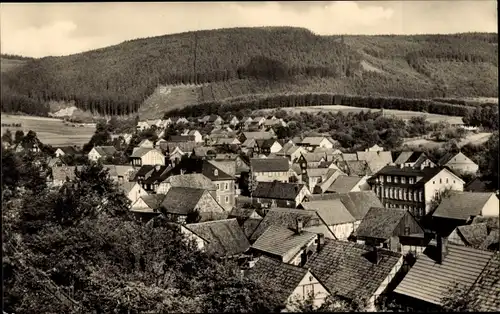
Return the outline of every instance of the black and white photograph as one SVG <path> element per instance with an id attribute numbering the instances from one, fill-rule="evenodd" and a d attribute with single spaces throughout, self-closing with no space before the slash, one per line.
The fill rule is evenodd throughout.
<path id="1" fill-rule="evenodd" d="M 0 3 L 1 200 L 2 204 L 2 314 L 302 313 L 355 312 L 500 312 L 500 233 L 498 55 L 498 6 L 494 0 L 395 1 L 257 1 Z"/>

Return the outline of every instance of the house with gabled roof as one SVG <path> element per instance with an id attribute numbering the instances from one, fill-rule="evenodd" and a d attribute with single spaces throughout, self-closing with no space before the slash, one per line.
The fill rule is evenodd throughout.
<path id="1" fill-rule="evenodd" d="M 475 297 L 473 306 L 477 307 L 478 311 L 487 312 L 500 312 L 500 266 L 500 254 L 495 253 L 483 270 L 478 280 L 473 285 L 469 292 L 469 294 Z"/>
<path id="2" fill-rule="evenodd" d="M 287 158 L 251 158 L 250 161 L 250 172 L 256 182 L 271 182 L 273 181 L 288 182 L 291 175 L 290 170 L 290 166 L 289 162 Z"/>
<path id="3" fill-rule="evenodd" d="M 286 143 L 280 151 L 276 153 L 276 155 L 281 157 L 285 157 L 289 159 L 289 161 L 293 163 L 297 161 L 301 155 L 301 154 L 306 153 L 306 151 L 303 147 L 299 146 L 294 145 L 296 144 L 290 143 Z"/>
<path id="4" fill-rule="evenodd" d="M 325 287 L 310 270 L 293 265 L 285 263 L 263 256 L 258 259 L 253 267 L 245 271 L 247 277 L 256 280 L 261 280 L 277 288 L 279 297 L 277 307 L 282 309 L 282 312 L 292 312 L 297 309 L 295 307 L 296 302 L 304 300 L 312 293 L 314 301 L 313 306 L 318 309 L 330 294 Z"/>
<path id="5" fill-rule="evenodd" d="M 88 154 L 88 159 L 95 162 L 101 159 L 106 159 L 104 158 L 112 157 L 117 151 L 115 147 L 113 146 L 94 146 Z"/>
<path id="6" fill-rule="evenodd" d="M 331 238 L 335 238 L 335 236 L 328 227 L 316 210 L 310 210 L 287 208 L 270 208 L 260 223 L 250 237 L 250 241 L 253 242 L 257 240 L 271 225 L 278 225 L 292 230 L 296 230 L 299 220 L 301 220 L 303 225 L 302 230 L 305 231 L 318 234 L 324 234 L 325 237 Z"/>
<path id="7" fill-rule="evenodd" d="M 229 120 L 229 125 L 233 126 L 237 126 L 240 122 L 238 118 L 236 116 L 232 116 Z"/>
<path id="8" fill-rule="evenodd" d="M 240 227 L 236 219 L 225 219 L 221 220 L 209 221 L 198 223 L 191 223 L 181 226 L 181 232 L 195 240 L 198 246 L 198 249 L 202 250 L 219 258 L 237 258 L 246 252 L 250 248 L 250 244 L 242 229 Z"/>
<path id="9" fill-rule="evenodd" d="M 453 191 L 451 191 L 442 197 L 440 203 L 432 214 L 432 217 L 434 229 L 445 236 L 446 236 L 457 227 L 468 223 L 478 216 L 491 217 L 499 217 L 499 200 L 495 193 L 488 193 Z"/>
<path id="10" fill-rule="evenodd" d="M 75 179 L 76 175 L 75 172 L 76 166 L 67 166 L 57 167 L 57 166 L 51 168 L 51 172 L 49 174 L 48 182 L 51 187 L 61 187 L 67 181 Z"/>
<path id="11" fill-rule="evenodd" d="M 398 165 L 403 165 L 406 167 L 415 167 L 420 168 L 422 165 L 426 167 L 436 166 L 436 165 L 433 161 L 429 159 L 425 153 L 421 152 L 407 151 L 405 151 L 400 153 L 394 162 L 395 165 L 400 166 Z"/>
<path id="12" fill-rule="evenodd" d="M 459 191 L 463 190 L 464 181 L 454 173 L 445 167 L 427 167 L 415 168 L 400 166 L 385 166 L 371 178 L 368 181 L 374 191 L 381 199 L 385 207 L 395 207 L 404 209 L 408 209 L 418 218 L 422 217 L 430 212 L 434 200 L 444 191 L 449 189 Z"/>
<path id="13" fill-rule="evenodd" d="M 326 191 L 328 193 L 340 193 L 357 192 L 361 191 L 370 190 L 370 186 L 367 182 L 368 176 L 361 177 L 359 176 L 354 176 L 340 175 L 330 186 Z"/>
<path id="14" fill-rule="evenodd" d="M 307 150 L 312 151 L 317 147 L 332 148 L 335 146 L 340 146 L 338 142 L 334 140 L 330 137 L 322 136 L 316 136 L 312 137 L 306 137 L 299 143 L 297 143 L 297 145 L 305 147 Z"/>
<path id="15" fill-rule="evenodd" d="M 281 144 L 276 139 L 272 139 L 262 140 L 258 139 L 257 141 L 256 139 L 257 152 L 261 154 L 273 154 L 279 152 L 282 148 Z"/>
<path id="16" fill-rule="evenodd" d="M 452 288 L 458 283 L 467 291 L 471 289 L 480 277 L 494 255 L 494 252 L 485 251 L 463 246 L 447 243 L 446 238 L 442 238 L 438 237 L 434 244 L 429 246 L 417 259 L 415 263 L 403 279 L 394 290 L 399 304 L 408 304 L 405 302 L 411 302 L 412 307 L 417 307 L 431 311 L 440 311 L 443 304 L 443 299 Z"/>
<path id="17" fill-rule="evenodd" d="M 317 194 L 312 194 L 309 198 L 310 202 L 318 200 L 333 200 L 337 199 L 341 201 L 344 206 L 346 207 L 349 212 L 356 220 L 354 224 L 354 231 L 358 227 L 361 221 L 371 207 L 383 207 L 381 201 L 373 191 L 364 191 L 360 192 L 339 193 Z"/>
<path id="18" fill-rule="evenodd" d="M 304 184 L 288 183 L 276 181 L 271 182 L 258 182 L 256 187 L 252 195 L 256 203 L 261 204 L 264 208 L 275 207 L 286 207 L 295 208 L 305 201 L 311 193 Z"/>
<path id="19" fill-rule="evenodd" d="M 47 160 L 47 166 L 50 168 L 54 167 L 58 167 L 67 166 L 67 165 L 61 158 L 57 157 L 48 157 Z"/>
<path id="20" fill-rule="evenodd" d="M 215 184 L 207 177 L 200 173 L 189 173 L 191 174 L 174 175 L 168 176 L 165 180 L 160 183 L 156 192 L 162 194 L 166 194 L 170 188 L 175 187 L 183 187 L 199 189 L 206 190 L 210 192 L 216 198 L 216 192 L 217 188 Z"/>
<path id="21" fill-rule="evenodd" d="M 80 153 L 80 151 L 74 146 L 64 146 L 62 147 L 58 147 L 55 152 L 55 156 L 58 157 L 60 157 L 68 155 L 79 155 Z"/>
<path id="22" fill-rule="evenodd" d="M 277 136 L 273 133 L 275 132 L 265 131 L 261 131 L 257 132 L 242 132 L 241 135 L 240 141 L 243 142 L 249 139 L 256 139 L 254 140 L 261 139 L 263 140 L 275 138 Z"/>
<path id="23" fill-rule="evenodd" d="M 151 165 L 164 165 L 166 164 L 165 160 L 166 158 L 164 154 L 158 149 L 154 148 L 138 147 L 134 148 L 130 157 L 132 165 L 136 166 Z"/>
<path id="24" fill-rule="evenodd" d="M 262 219 L 263 217 L 259 214 L 255 208 L 245 208 L 237 206 L 232 209 L 228 217 L 237 219 L 240 223 L 250 218 L 258 219 Z"/>
<path id="25" fill-rule="evenodd" d="M 166 195 L 162 194 L 151 194 L 149 195 L 145 195 L 140 197 L 133 203 L 132 203 L 130 211 L 137 217 L 138 217 L 142 220 L 146 220 L 147 221 L 161 214 L 161 204 Z"/>
<path id="26" fill-rule="evenodd" d="M 371 207 L 363 219 L 354 233 L 356 240 L 360 243 L 384 248 L 392 251 L 399 252 L 405 251 L 402 248 L 405 242 L 400 240 L 403 235 L 407 237 L 413 234 L 424 234 L 424 230 L 412 214 L 406 210 L 394 208 L 389 208 Z M 420 254 L 425 247 L 421 246 Z"/>
<path id="27" fill-rule="evenodd" d="M 154 147 L 154 143 L 148 139 L 143 139 L 137 146 L 137 147 L 142 148 L 152 148 Z"/>
<path id="28" fill-rule="evenodd" d="M 138 182 L 146 191 L 152 193 L 156 193 L 157 190 L 161 182 L 162 182 L 169 176 L 172 169 L 170 166 L 152 165 L 146 165 L 141 167 L 134 173 L 133 177 L 128 178 L 131 181 Z"/>
<path id="29" fill-rule="evenodd" d="M 126 181 L 124 182 L 120 182 L 118 186 L 119 186 L 120 189 L 124 194 L 131 202 L 131 204 L 133 204 L 140 198 L 144 196 L 149 195 L 148 194 L 142 187 L 138 182 L 130 182 Z"/>
<path id="30" fill-rule="evenodd" d="M 449 153 L 447 154 L 440 159 L 438 163 L 441 166 L 445 166 L 459 173 L 466 173 L 475 174 L 479 170 L 479 166 L 473 161 L 468 157 L 461 152 L 455 153 L 457 154 Z"/>
<path id="31" fill-rule="evenodd" d="M 372 172 L 368 164 L 365 160 L 343 160 L 341 161 L 337 161 L 336 163 L 337 167 L 345 173 L 350 176 L 358 176 L 362 177 L 367 176 L 371 176 Z"/>
<path id="32" fill-rule="evenodd" d="M 475 223 L 477 224 L 463 225 L 459 226 L 449 235 L 448 239 L 449 243 L 465 246 L 469 246 L 474 248 L 486 250 L 494 248 L 488 236 L 489 235 L 487 223 Z M 493 232 L 497 237 L 496 241 L 498 244 L 498 229 L 497 232 Z"/>
<path id="33" fill-rule="evenodd" d="M 297 163 L 299 163 L 303 168 L 303 164 L 306 163 L 306 167 L 309 168 L 318 168 L 321 163 L 326 161 L 326 155 L 323 153 L 302 153 L 300 157 L 298 158 Z"/>
<path id="34" fill-rule="evenodd" d="M 357 160 L 365 160 L 368 165 L 372 173 L 376 173 L 377 172 L 384 167 L 393 163 L 392 154 L 390 151 L 372 151 L 366 150 L 363 152 L 357 152 Z"/>
<path id="35" fill-rule="evenodd" d="M 109 178 L 118 183 L 124 182 L 128 182 L 133 176 L 133 175 L 137 169 L 133 166 L 129 165 L 103 165 L 103 169 L 104 168 L 108 169 Z"/>
<path id="36" fill-rule="evenodd" d="M 186 222 L 186 218 L 191 214 L 198 213 L 200 218 L 200 222 L 211 220 L 222 219 L 227 218 L 227 213 L 224 209 L 207 190 L 197 189 L 182 187 L 171 187 L 167 193 L 161 204 L 162 212 L 171 219 L 182 223 Z"/>
<path id="37" fill-rule="evenodd" d="M 296 165 L 292 165 L 292 169 L 296 170 L 296 172 L 302 173 L 301 179 L 302 183 L 306 184 L 309 190 L 313 193 L 324 193 L 328 186 L 332 184 L 342 173 L 341 171 L 333 169 L 325 168 L 308 168 L 304 171 L 301 167 L 295 164 Z"/>
<path id="38" fill-rule="evenodd" d="M 208 178 L 214 183 L 217 188 L 216 193 L 216 200 L 225 210 L 229 212 L 234 206 L 236 202 L 236 177 L 227 173 L 221 169 L 217 163 L 211 160 L 204 160 L 202 166 L 202 174 Z"/>
<path id="39" fill-rule="evenodd" d="M 468 182 L 464 187 L 464 191 L 471 192 L 495 192 L 494 184 L 492 184 L 492 181 L 486 180 L 484 180 L 480 178 L 476 178 Z"/>
<path id="40" fill-rule="evenodd" d="M 308 210 L 315 210 L 334 235 L 334 238 L 340 240 L 347 240 L 354 230 L 356 220 L 341 201 L 337 199 L 331 200 L 323 200 L 311 201 L 302 203 L 299 207 Z"/>
<path id="41" fill-rule="evenodd" d="M 401 269 L 403 265 L 403 256 L 399 253 L 394 252 L 382 249 L 374 249 L 373 247 L 356 243 L 329 239 L 325 239 L 325 243 L 321 249 L 313 253 L 308 259 L 304 266 L 305 269 L 310 269 L 331 293 L 347 300 L 358 300 L 365 304 L 368 311 L 374 311 L 376 302 L 379 296 L 383 294 Z"/>

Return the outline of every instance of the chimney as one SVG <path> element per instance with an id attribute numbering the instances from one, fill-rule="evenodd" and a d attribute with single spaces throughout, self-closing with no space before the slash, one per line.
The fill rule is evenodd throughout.
<path id="1" fill-rule="evenodd" d="M 185 169 L 181 169 L 180 171 L 180 175 L 184 175 L 186 171 Z"/>
<path id="2" fill-rule="evenodd" d="M 440 236 L 442 235 L 437 235 L 437 240 L 436 238 L 437 244 L 437 251 L 438 263 L 441 264 L 442 264 L 443 261 L 447 254 L 448 247 L 447 242 L 447 238 Z"/>
<path id="3" fill-rule="evenodd" d="M 373 260 L 376 265 L 378 265 L 379 261 L 379 254 L 377 246 L 374 245 L 372 248 Z"/>
<path id="4" fill-rule="evenodd" d="M 303 221 L 302 217 L 298 217 L 296 221 L 296 233 L 301 233 L 303 230 Z"/>
<path id="5" fill-rule="evenodd" d="M 321 233 L 317 235 L 317 252 L 319 253 L 322 249 L 324 245 L 325 238 L 323 233 Z"/>

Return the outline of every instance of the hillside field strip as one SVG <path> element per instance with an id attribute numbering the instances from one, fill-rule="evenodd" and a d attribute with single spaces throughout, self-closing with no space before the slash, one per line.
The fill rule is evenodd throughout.
<path id="1" fill-rule="evenodd" d="M 63 146 L 76 145 L 80 146 L 87 143 L 95 132 L 95 125 L 83 125 L 70 123 L 66 126 L 63 120 L 50 118 L 29 116 L 13 115 L 2 114 L 1 119 L 1 124 L 21 124 L 21 127 L 1 127 L 1 131 L 2 135 L 8 128 L 12 132 L 13 136 L 17 130 L 22 130 L 25 134 L 30 130 L 36 132 L 38 138 L 42 143 L 54 146 Z"/>
<path id="2" fill-rule="evenodd" d="M 468 144 L 474 144 L 478 145 L 483 144 L 488 141 L 492 133 L 488 132 L 481 132 L 479 133 L 471 133 L 468 135 L 458 143 L 458 147 L 462 147 Z M 424 147 L 432 149 L 433 148 L 439 147 L 445 144 L 445 142 L 437 142 L 432 140 L 424 139 L 410 139 L 402 143 L 410 148 Z"/>
<path id="3" fill-rule="evenodd" d="M 350 113 L 348 112 L 357 113 L 363 111 L 368 112 L 366 111 L 379 112 L 381 109 L 373 109 L 367 108 L 353 107 L 338 105 L 333 105 L 331 106 L 319 106 L 297 107 L 289 107 L 270 109 L 264 109 L 258 110 L 263 113 L 267 113 L 272 111 L 276 109 L 281 109 L 297 113 L 305 112 L 310 113 L 330 111 L 335 113 L 341 111 L 345 113 Z M 427 120 L 431 123 L 435 123 L 443 121 L 447 122 L 451 124 L 462 124 L 463 122 L 461 117 L 455 116 L 448 116 L 436 114 L 431 114 L 422 112 L 406 111 L 385 109 L 383 113 L 387 116 L 394 116 L 404 120 L 408 120 L 416 116 L 425 116 Z"/>

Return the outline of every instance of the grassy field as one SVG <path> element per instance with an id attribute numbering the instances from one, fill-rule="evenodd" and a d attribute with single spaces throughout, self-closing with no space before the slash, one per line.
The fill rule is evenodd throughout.
<path id="1" fill-rule="evenodd" d="M 54 146 L 79 145 L 80 146 L 87 143 L 95 131 L 95 126 L 91 126 L 87 125 L 81 126 L 77 123 L 74 128 L 71 124 L 65 125 L 63 120 L 50 118 L 26 116 L 12 115 L 2 114 L 1 123 L 12 124 L 17 123 L 21 123 L 21 127 L 1 127 L 1 131 L 2 135 L 8 128 L 14 134 L 17 130 L 21 130 L 26 134 L 30 129 L 36 132 L 38 137 L 44 144 L 48 144 Z"/>
<path id="2" fill-rule="evenodd" d="M 440 115 L 436 114 L 431 114 L 420 112 L 393 110 L 386 109 L 384 112 L 387 116 L 394 116 L 401 119 L 406 120 L 410 119 L 416 116 L 425 116 L 429 122 L 436 123 L 441 121 L 445 121 L 452 124 L 457 124 L 463 122 L 461 117 Z M 279 108 L 281 109 L 297 113 L 304 112 L 312 113 L 329 111 L 332 112 L 337 112 L 341 111 L 345 113 L 353 112 L 355 113 L 363 111 L 380 111 L 380 109 L 374 109 L 354 107 L 344 106 L 339 105 L 335 106 L 321 106 L 299 107 L 293 107 Z M 258 111 L 267 114 L 275 109 L 263 109 Z"/>
<path id="3" fill-rule="evenodd" d="M 470 143 L 475 144 L 482 144 L 486 142 L 490 137 L 493 133 L 485 132 L 479 133 L 472 133 L 458 143 L 458 146 L 461 147 L 466 145 Z M 407 145 L 409 147 L 417 147 L 421 146 L 431 148 L 439 147 L 445 144 L 445 142 L 437 142 L 432 140 L 422 139 L 417 139 L 415 140 L 411 140 L 405 141 L 403 145 Z"/>
<path id="4" fill-rule="evenodd" d="M 24 60 L 18 60 L 12 59 L 0 58 L 0 68 L 1 72 L 7 72 L 10 70 L 22 65 L 26 63 L 26 61 Z"/>

